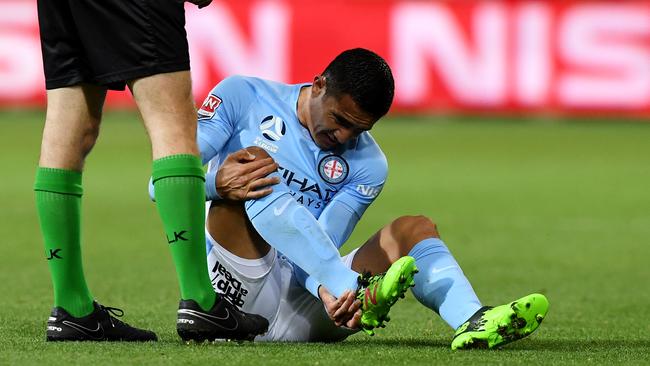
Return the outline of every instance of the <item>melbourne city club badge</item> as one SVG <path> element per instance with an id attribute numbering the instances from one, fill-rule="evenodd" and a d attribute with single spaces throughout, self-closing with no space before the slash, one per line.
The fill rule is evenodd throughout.
<path id="1" fill-rule="evenodd" d="M 319 163 L 318 168 L 319 174 L 322 179 L 328 183 L 332 184 L 336 184 L 340 183 L 346 179 L 348 175 L 349 171 L 349 167 L 347 162 L 341 156 L 335 155 L 329 155 L 321 159 Z"/>

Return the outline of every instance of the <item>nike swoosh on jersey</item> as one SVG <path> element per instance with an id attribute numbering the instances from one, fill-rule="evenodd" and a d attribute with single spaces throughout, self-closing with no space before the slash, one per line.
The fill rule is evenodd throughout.
<path id="1" fill-rule="evenodd" d="M 179 309 L 177 314 L 183 314 L 188 315 L 199 318 L 223 329 L 228 331 L 235 330 L 238 326 L 238 320 L 232 317 L 228 309 L 225 309 L 226 313 L 226 317 L 220 317 L 197 311 L 189 309 Z M 231 319 L 232 321 L 225 326 L 221 324 L 216 323 L 212 320 L 217 320 L 221 321 L 228 320 Z"/>
<path id="2" fill-rule="evenodd" d="M 276 207 L 274 208 L 274 212 L 275 216 L 280 216 L 286 209 L 293 200 L 293 198 L 289 197 L 281 207 Z"/>
<path id="3" fill-rule="evenodd" d="M 104 332 L 103 328 L 99 322 L 97 322 L 97 329 L 91 329 L 70 321 L 64 320 L 62 323 L 69 327 L 73 328 L 90 337 L 98 340 L 104 338 Z"/>

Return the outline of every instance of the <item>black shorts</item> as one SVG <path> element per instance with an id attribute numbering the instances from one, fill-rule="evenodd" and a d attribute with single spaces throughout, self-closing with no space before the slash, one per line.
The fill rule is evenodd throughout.
<path id="1" fill-rule="evenodd" d="M 184 2 L 177 0 L 38 0 L 38 10 L 46 89 L 53 89 L 87 83 L 103 86 L 113 90 L 124 90 L 127 81 L 161 73 L 189 70 L 189 57 L 185 26 Z"/>

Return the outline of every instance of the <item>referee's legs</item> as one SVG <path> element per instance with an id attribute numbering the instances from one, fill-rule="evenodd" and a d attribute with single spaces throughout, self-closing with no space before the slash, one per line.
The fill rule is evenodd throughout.
<path id="1" fill-rule="evenodd" d="M 205 265 L 198 265 L 205 262 L 205 190 L 204 175 L 196 141 L 197 120 L 189 70 L 155 75 L 128 82 L 143 119 L 152 144 L 153 162 L 153 179 L 157 208 L 163 222 L 168 242 L 176 268 L 182 300 L 194 300 L 205 310 L 209 310 L 214 305 L 216 297 Z"/>
<path id="2" fill-rule="evenodd" d="M 48 262 L 54 289 L 54 305 L 61 307 L 77 318 L 93 312 L 93 298 L 88 289 L 84 275 L 81 257 L 80 228 L 82 185 L 82 172 L 85 158 L 97 141 L 106 88 L 84 84 L 47 91 L 47 111 L 38 170 L 35 183 L 36 206 L 45 246 L 45 257 Z"/>

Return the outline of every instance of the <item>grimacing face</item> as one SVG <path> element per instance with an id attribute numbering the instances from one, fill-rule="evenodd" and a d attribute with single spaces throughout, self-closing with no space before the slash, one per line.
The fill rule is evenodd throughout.
<path id="1" fill-rule="evenodd" d="M 326 95 L 326 78 L 320 75 L 315 77 L 310 96 L 308 108 L 310 112 L 311 120 L 308 126 L 311 135 L 317 146 L 324 150 L 331 150 L 359 136 L 362 132 L 370 130 L 377 121 L 377 120 L 362 110 L 352 98 L 349 94 L 343 94 L 339 96 Z"/>

